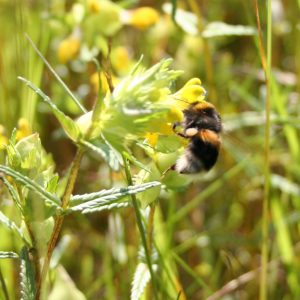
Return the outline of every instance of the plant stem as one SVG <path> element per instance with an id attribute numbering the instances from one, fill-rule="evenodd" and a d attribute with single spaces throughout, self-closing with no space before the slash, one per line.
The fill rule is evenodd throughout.
<path id="1" fill-rule="evenodd" d="M 64 215 L 60 215 L 56 218 L 52 235 L 48 244 L 47 255 L 46 255 L 41 274 L 40 279 L 37 286 L 36 295 L 36 300 L 39 299 L 43 282 L 44 281 L 48 271 L 53 251 L 56 245 L 61 229 L 64 219 Z M 82 148 L 79 148 L 73 161 L 71 169 L 66 188 L 64 194 L 62 198 L 61 206 L 64 211 L 68 207 L 70 198 L 74 187 L 77 176 L 81 161 L 84 151 Z"/>
<path id="2" fill-rule="evenodd" d="M 24 222 L 26 226 L 31 240 L 32 246 L 32 248 L 30 252 L 31 253 L 34 266 L 35 274 L 35 282 L 37 286 L 40 281 L 41 273 L 40 259 L 39 252 L 39 251 L 36 239 L 33 232 L 30 222 L 25 218 Z M 39 294 L 36 298 L 36 300 L 38 300 L 40 299 L 40 295 Z"/>
<path id="3" fill-rule="evenodd" d="M 154 217 L 156 205 L 157 204 L 153 203 L 150 206 L 150 211 L 148 219 L 147 234 L 147 245 L 148 251 L 151 257 L 152 247 L 153 234 L 154 226 Z"/>
<path id="4" fill-rule="evenodd" d="M 259 10 L 257 0 L 254 0 L 259 38 L 259 47 L 262 66 L 264 70 L 265 76 L 266 89 L 265 110 L 266 123 L 265 128 L 264 157 L 264 194 L 262 206 L 262 235 L 261 258 L 260 288 L 259 293 L 259 300 L 267 300 L 267 268 L 268 264 L 269 242 L 268 228 L 269 224 L 269 205 L 270 183 L 270 134 L 271 122 L 270 118 L 271 102 L 271 62 L 272 54 L 271 50 L 272 42 L 272 11 L 271 0 L 267 0 L 267 59 L 266 59 L 262 36 L 262 32 L 259 14 Z"/>
<path id="5" fill-rule="evenodd" d="M 149 254 L 150 258 L 152 254 L 153 230 L 154 232 L 154 217 L 156 205 L 156 203 L 155 202 L 150 205 L 150 211 L 148 219 L 147 230 L 147 247 Z M 152 298 L 152 294 L 151 285 L 149 285 L 147 289 L 146 298 L 146 299 L 151 300 Z"/>
<path id="6" fill-rule="evenodd" d="M 135 194 L 131 194 L 131 198 L 135 212 L 138 227 L 140 234 L 143 247 L 145 252 L 146 260 L 149 270 L 151 277 L 152 284 L 154 293 L 154 299 L 157 299 L 156 288 L 155 279 L 151 261 L 151 257 L 149 252 L 148 250 L 146 236 L 144 228 L 142 222 L 142 218 L 141 214 Z M 126 177 L 128 185 L 133 185 L 132 179 L 129 166 L 128 161 L 125 155 L 123 153 L 123 158 Z"/>

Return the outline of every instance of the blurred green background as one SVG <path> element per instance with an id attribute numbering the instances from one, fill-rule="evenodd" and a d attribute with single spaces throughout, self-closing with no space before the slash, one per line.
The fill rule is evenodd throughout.
<path id="1" fill-rule="evenodd" d="M 192 77 L 199 77 L 208 92 L 208 99 L 216 106 L 224 121 L 223 144 L 218 163 L 210 173 L 198 176 L 188 188 L 181 189 L 180 184 L 174 183 L 177 189 L 161 195 L 156 216 L 156 240 L 165 251 L 161 254 L 176 270 L 177 283 L 184 291 L 179 299 L 205 299 L 217 291 L 225 294 L 211 299 L 258 299 L 261 241 L 262 204 L 264 185 L 264 113 L 266 91 L 256 28 L 254 1 L 176 1 L 178 10 L 193 12 L 194 16 L 182 14 L 175 25 L 170 15 L 172 8 L 169 1 L 114 1 L 119 9 L 124 10 L 121 21 L 115 20 L 114 7 L 109 7 L 102 22 L 81 22 L 83 11 L 97 14 L 97 1 L 37 1 L 0 0 L 0 39 L 0 141 L 6 141 L 15 126 L 24 135 L 28 132 L 39 132 L 43 145 L 53 156 L 58 174 L 64 174 L 75 153 L 75 146 L 67 140 L 49 109 L 26 87 L 16 78 L 23 75 L 48 94 L 60 109 L 75 118 L 81 113 L 31 47 L 25 37 L 27 33 L 67 85 L 79 97 L 86 108 L 91 109 L 97 95 L 96 67 L 90 58 L 107 54 L 107 40 L 111 41 L 111 67 L 115 83 L 125 75 L 142 54 L 147 68 L 166 56 L 174 59 L 173 68 L 185 71 L 177 82 L 177 89 Z M 270 262 L 268 276 L 269 299 L 300 299 L 300 182 L 300 142 L 299 137 L 300 115 L 300 44 L 299 1 L 272 0 L 272 7 L 271 153 L 270 158 L 269 236 Z M 75 215 L 66 218 L 62 235 L 67 246 L 62 258 L 62 264 L 80 291 L 89 299 L 129 299 L 132 279 L 137 262 L 138 236 L 132 208 L 120 211 L 90 215 Z M 76 193 L 86 193 L 117 185 L 124 179 L 121 173 L 111 174 L 101 160 L 88 154 L 83 161 L 76 187 Z M 0 266 L 12 299 L 18 299 L 18 263 L 1 259 Z M 18 242 L 4 229 L 0 227 L 0 250 L 18 249 Z M 10 216 L 14 216 L 14 208 L 0 185 L 0 209 Z M 267 13 L 265 1 L 259 1 L 259 8 L 264 42 L 266 42 Z M 142 15 L 141 20 L 133 21 L 132 8 L 149 6 L 155 10 Z M 224 285 L 234 279 L 240 279 L 234 289 Z M 5 162 L 3 148 L 0 152 L 1 163 Z"/>

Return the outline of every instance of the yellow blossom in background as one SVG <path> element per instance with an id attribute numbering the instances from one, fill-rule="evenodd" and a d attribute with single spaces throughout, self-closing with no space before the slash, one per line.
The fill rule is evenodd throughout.
<path id="1" fill-rule="evenodd" d="M 122 46 L 120 46 L 113 49 L 111 55 L 111 61 L 113 66 L 115 70 L 121 73 L 125 73 L 129 69 L 130 65 L 130 57 L 127 48 Z"/>
<path id="2" fill-rule="evenodd" d="M 8 140 L 5 134 L 5 130 L 4 126 L 0 124 L 0 150 L 4 149 L 8 142 Z"/>
<path id="3" fill-rule="evenodd" d="M 16 140 L 18 141 L 32 134 L 31 126 L 30 125 L 27 119 L 24 118 L 20 118 L 18 121 L 17 131 L 16 136 Z"/>
<path id="4" fill-rule="evenodd" d="M 60 62 L 64 64 L 68 62 L 76 57 L 80 49 L 80 40 L 77 38 L 73 37 L 69 37 L 69 38 L 64 39 L 60 44 L 58 48 L 58 57 Z"/>
<path id="5" fill-rule="evenodd" d="M 150 7 L 142 7 L 132 11 L 131 14 L 129 21 L 129 24 L 139 29 L 143 30 L 157 23 L 159 19 L 159 13 L 154 9 Z"/>
<path id="6" fill-rule="evenodd" d="M 99 87 L 99 76 L 98 72 L 96 72 L 92 74 L 90 78 L 90 82 L 92 86 L 93 91 L 96 93 L 98 93 Z M 100 76 L 102 92 L 105 94 L 109 91 L 109 87 L 105 74 L 102 72 L 101 71 Z M 116 85 L 118 81 L 116 77 L 112 76 L 112 81 L 114 86 Z"/>
<path id="7" fill-rule="evenodd" d="M 101 7 L 101 6 L 98 0 L 88 0 L 87 2 L 87 6 L 89 10 L 93 13 L 98 13 L 100 11 Z"/>

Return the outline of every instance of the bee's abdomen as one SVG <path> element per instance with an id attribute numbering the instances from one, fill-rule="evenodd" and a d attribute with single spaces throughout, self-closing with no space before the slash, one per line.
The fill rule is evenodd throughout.
<path id="1" fill-rule="evenodd" d="M 191 140 L 189 146 L 188 145 L 189 150 L 193 155 L 195 157 L 202 162 L 203 167 L 206 171 L 212 168 L 216 162 L 218 157 L 219 151 L 219 145 L 214 144 L 207 141 L 205 142 L 201 139 L 196 137 Z"/>

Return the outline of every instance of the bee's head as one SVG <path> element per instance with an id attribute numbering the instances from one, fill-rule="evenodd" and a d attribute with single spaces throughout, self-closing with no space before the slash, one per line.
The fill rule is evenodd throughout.
<path id="1" fill-rule="evenodd" d="M 222 128 L 221 119 L 220 115 L 218 113 L 215 108 L 211 103 L 205 102 L 196 102 L 191 105 L 189 109 L 184 112 L 187 112 L 186 116 L 187 118 L 186 122 L 189 127 L 188 123 L 191 123 L 191 126 L 197 127 L 199 129 L 207 129 L 212 130 L 218 133 L 220 132 Z"/>

